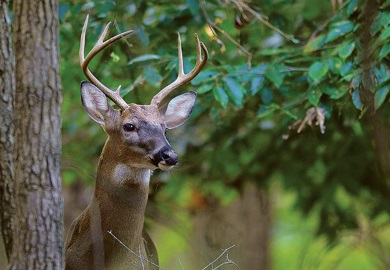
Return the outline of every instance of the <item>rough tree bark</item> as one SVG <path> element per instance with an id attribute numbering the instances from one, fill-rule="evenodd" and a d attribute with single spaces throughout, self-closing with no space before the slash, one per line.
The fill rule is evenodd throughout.
<path id="1" fill-rule="evenodd" d="M 2 234 L 8 259 L 12 248 L 13 216 L 15 208 L 14 194 L 13 169 L 13 136 L 14 128 L 13 105 L 15 87 L 14 66 L 14 62 L 11 37 L 11 28 L 8 13 L 8 1 L 1 1 L 0 4 L 0 87 L 0 172 L 0 215 Z"/>
<path id="2" fill-rule="evenodd" d="M 13 87 L 4 74 L 0 74 L 2 78 L 0 82 L 2 94 L 1 109 L 7 112 L 1 116 L 9 125 L 7 129 L 1 126 L 1 162 L 5 158 L 7 162 L 1 166 L 1 206 L 5 213 L 1 214 L 3 234 L 11 239 L 5 239 L 7 252 L 10 256 L 10 269 L 63 269 L 63 257 L 62 214 L 63 204 L 60 171 L 61 139 L 60 135 L 61 125 L 61 102 L 62 98 L 59 74 L 58 30 L 58 3 L 54 0 L 30 1 L 14 0 L 14 25 L 13 40 L 15 60 L 14 74 L 15 78 L 15 88 L 14 111 L 12 115 L 12 99 Z M 11 67 L 7 72 L 12 72 L 12 49 L 9 42 L 9 23 L 5 22 L 6 10 L 6 2 L 2 0 L 1 5 L 0 26 L 1 36 L 7 38 L 1 41 L 1 61 L 7 62 Z M 14 134 L 12 134 L 12 117 L 14 121 Z M 12 238 L 8 234 L 13 226 Z M 3 73 L 3 63 L 0 69 Z M 12 211 L 14 205 L 16 210 Z"/>

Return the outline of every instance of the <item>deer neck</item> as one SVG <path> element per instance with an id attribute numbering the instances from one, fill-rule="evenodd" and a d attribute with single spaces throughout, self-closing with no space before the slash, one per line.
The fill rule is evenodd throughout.
<path id="1" fill-rule="evenodd" d="M 148 198 L 150 175 L 151 177 L 151 170 L 129 166 L 123 162 L 123 158 L 117 153 L 110 151 L 110 146 L 111 142 L 108 140 L 102 152 L 99 163 L 93 201 L 95 211 L 100 211 L 100 224 L 102 232 L 106 232 L 110 231 L 117 237 L 126 244 L 131 245 L 138 245 L 142 238 L 142 233 L 144 222 L 144 216 Z M 113 238 L 108 234 L 102 234 L 107 238 Z"/>

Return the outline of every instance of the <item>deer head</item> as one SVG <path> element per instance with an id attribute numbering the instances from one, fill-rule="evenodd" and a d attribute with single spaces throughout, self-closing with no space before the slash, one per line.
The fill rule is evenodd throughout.
<path id="1" fill-rule="evenodd" d="M 104 41 L 110 24 L 107 24 L 96 44 L 88 55 L 84 57 L 85 38 L 88 21 L 88 15 L 82 31 L 79 54 L 81 67 L 89 82 L 82 82 L 81 87 L 82 104 L 91 118 L 101 125 L 112 141 L 116 144 L 115 150 L 120 161 L 131 167 L 168 170 L 178 163 L 177 155 L 168 142 L 165 135 L 166 130 L 180 126 L 188 119 L 193 109 L 196 99 L 196 92 L 188 92 L 171 99 L 165 106 L 160 106 L 160 102 L 174 90 L 192 80 L 203 68 L 208 58 L 207 49 L 195 34 L 197 57 L 196 64 L 192 71 L 187 74 L 184 73 L 180 35 L 178 35 L 178 74 L 177 79 L 153 97 L 150 105 L 129 104 L 122 99 L 119 86 L 116 91 L 111 90 L 100 82 L 88 69 L 88 65 L 95 55 L 117 40 L 133 32 L 127 31 Z M 115 109 L 109 104 L 108 99 L 112 100 L 120 109 Z M 200 56 L 203 51 L 204 57 Z"/>

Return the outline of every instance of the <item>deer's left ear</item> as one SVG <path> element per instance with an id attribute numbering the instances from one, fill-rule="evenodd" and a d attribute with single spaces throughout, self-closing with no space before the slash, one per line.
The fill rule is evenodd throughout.
<path id="1" fill-rule="evenodd" d="M 189 118 L 192 112 L 196 99 L 196 92 L 188 92 L 183 94 L 176 97 L 169 101 L 169 103 L 160 108 L 160 112 L 165 122 L 167 129 L 172 129 L 181 125 Z"/>

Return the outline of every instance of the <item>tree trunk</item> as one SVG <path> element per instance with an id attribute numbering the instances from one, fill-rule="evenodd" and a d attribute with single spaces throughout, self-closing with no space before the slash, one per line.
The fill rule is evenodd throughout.
<path id="1" fill-rule="evenodd" d="M 13 104 L 15 88 L 14 65 L 14 61 L 11 37 L 11 29 L 8 14 L 8 5 L 7 1 L 1 1 L 0 4 L 0 87 L 0 172 L 0 215 L 2 235 L 4 240 L 7 256 L 9 259 L 12 248 L 13 218 L 15 209 L 13 172 L 13 137 L 14 129 Z"/>
<path id="2" fill-rule="evenodd" d="M 269 256 L 269 248 L 271 221 L 270 212 L 270 204 L 266 193 L 253 184 L 246 184 L 240 197 L 228 206 L 222 206 L 217 203 L 212 203 L 197 212 L 195 219 L 195 229 L 193 243 L 193 247 L 198 254 L 192 256 L 197 260 L 193 262 L 194 269 L 200 269 L 215 259 L 226 249 L 234 245 L 228 252 L 228 258 L 240 267 L 240 269 L 263 270 L 270 269 Z M 215 267 L 227 261 L 226 253 L 220 260 L 216 261 L 213 265 Z M 233 265 L 223 267 L 223 269 L 238 269 Z"/>
<path id="3" fill-rule="evenodd" d="M 14 34 L 16 91 L 15 98 L 14 176 L 15 180 L 15 201 L 17 206 L 13 239 L 13 246 L 10 263 L 10 269 L 63 269 L 63 254 L 62 217 L 63 201 L 61 191 L 60 161 L 61 151 L 61 92 L 59 72 L 58 31 L 58 2 L 53 0 L 29 1 L 18 0 L 14 2 Z"/>

